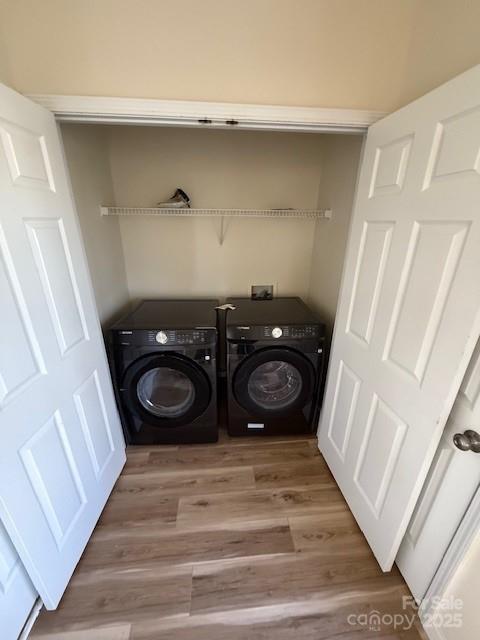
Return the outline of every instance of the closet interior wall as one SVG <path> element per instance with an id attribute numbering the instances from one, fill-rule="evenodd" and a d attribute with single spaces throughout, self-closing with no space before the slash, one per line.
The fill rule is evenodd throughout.
<path id="1" fill-rule="evenodd" d="M 308 298 L 310 304 L 326 322 L 330 336 L 333 328 L 340 288 L 356 185 L 358 169 L 360 165 L 363 137 L 350 135 L 324 135 L 324 162 L 319 189 L 322 206 L 332 209 L 334 215 L 327 225 L 317 224 L 313 246 L 311 267 L 309 277 L 309 287 Z"/>
<path id="2" fill-rule="evenodd" d="M 362 141 L 362 136 L 346 135 L 132 126 L 113 126 L 62 124 L 61 130 L 101 323 L 106 325 L 123 310 L 128 302 L 150 297 L 173 297 L 249 295 L 251 284 L 274 284 L 274 295 L 297 295 L 309 302 L 332 327 L 334 318 Z M 177 187 L 182 187 L 190 195 L 193 207 L 224 208 L 333 208 L 333 220 L 261 218 L 249 219 L 225 219 L 226 230 L 224 242 L 220 243 L 220 219 L 141 216 L 100 217 L 100 205 L 151 207 L 170 196 Z"/>
<path id="3" fill-rule="evenodd" d="M 99 203 L 115 201 L 109 156 L 107 131 L 104 127 L 70 124 L 61 128 L 62 136 L 69 174 L 92 282 L 99 318 L 102 326 L 106 326 L 117 318 L 128 305 L 129 297 L 119 222 L 118 218 L 100 216 Z"/>

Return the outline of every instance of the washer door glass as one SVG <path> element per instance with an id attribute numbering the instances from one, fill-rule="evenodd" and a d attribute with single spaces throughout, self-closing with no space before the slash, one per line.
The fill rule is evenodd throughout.
<path id="1" fill-rule="evenodd" d="M 169 367 L 156 367 L 149 370 L 140 377 L 137 384 L 137 396 L 143 407 L 153 415 L 163 418 L 176 418 L 181 416 L 191 408 L 195 398 L 195 388 L 189 377 L 180 371 Z"/>
<path id="2" fill-rule="evenodd" d="M 298 369 L 290 363 L 279 360 L 272 360 L 259 365 L 251 374 L 248 381 L 248 393 L 253 401 L 263 409 L 270 410 L 278 410 L 286 408 L 296 402 L 302 392 L 303 384 L 302 377 Z"/>

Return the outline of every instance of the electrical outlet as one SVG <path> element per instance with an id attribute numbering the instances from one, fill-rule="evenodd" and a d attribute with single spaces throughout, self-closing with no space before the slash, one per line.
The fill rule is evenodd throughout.
<path id="1" fill-rule="evenodd" d="M 251 300 L 269 300 L 273 299 L 273 285 L 251 285 Z"/>

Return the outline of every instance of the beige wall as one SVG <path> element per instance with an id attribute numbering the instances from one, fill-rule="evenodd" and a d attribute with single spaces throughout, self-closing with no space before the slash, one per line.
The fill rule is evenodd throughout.
<path id="1" fill-rule="evenodd" d="M 0 0 L 0 23 L 3 28 L 3 61 L 0 47 L 0 77 L 21 92 L 102 95 L 361 108 L 393 110 L 480 61 L 480 39 L 478 35 L 480 4 L 477 0 L 298 0 L 178 0 L 41 0 Z M 7 55 L 10 68 L 7 76 L 4 68 Z"/>
<path id="2" fill-rule="evenodd" d="M 0 23 L 3 28 L 3 58 L 0 44 L 0 77 L 22 93 L 48 93 L 119 96 L 375 109 L 390 111 L 404 104 L 480 61 L 480 38 L 478 34 L 480 5 L 477 0 L 295 0 L 155 0 L 0 0 Z M 7 76 L 3 68 L 7 55 L 10 68 Z"/>
<path id="3" fill-rule="evenodd" d="M 420 0 L 415 3 L 415 10 L 405 76 L 400 103 L 405 104 L 436 87 L 480 62 L 480 2 L 476 0 Z"/>
<path id="4" fill-rule="evenodd" d="M 65 152 L 70 173 L 72 185 L 92 279 L 100 321 L 104 325 L 117 316 L 128 300 L 128 294 L 118 218 L 101 218 L 98 206 L 103 202 L 110 202 L 113 197 L 113 189 L 110 171 L 106 133 L 103 128 L 78 125 L 63 125 L 62 130 Z"/>
<path id="5" fill-rule="evenodd" d="M 324 205 L 333 209 L 334 215 L 328 226 L 318 225 L 316 230 L 312 256 L 309 294 L 308 298 L 311 305 L 327 322 L 331 332 L 335 316 L 352 207 L 363 137 L 357 136 L 327 136 L 324 151 L 325 160 L 320 187 L 321 200 Z"/>
<path id="6" fill-rule="evenodd" d="M 400 80 L 404 77 L 414 0 L 246 0 L 94 0 L 3 0 L 0 21 L 4 23 L 6 44 L 10 53 L 14 88 L 22 92 L 125 96 L 298 105 L 391 109 L 400 102 Z"/>
<path id="7" fill-rule="evenodd" d="M 158 201 L 169 197 L 178 185 L 183 187 L 192 198 L 192 205 L 197 207 L 256 208 L 295 207 L 316 208 L 318 199 L 325 136 L 308 134 L 132 127 L 110 127 L 110 156 L 116 203 L 127 206 L 154 206 Z M 223 247 L 219 242 L 220 220 L 210 218 L 193 219 L 127 217 L 120 219 L 120 224 L 129 290 L 132 298 L 151 296 L 230 295 L 250 295 L 250 284 L 273 284 L 277 295 L 307 295 L 308 289 L 314 222 L 307 220 L 232 219 L 226 222 L 227 228 Z M 328 227 L 329 222 L 319 221 L 319 227 Z"/>
<path id="8" fill-rule="evenodd" d="M 8 86 L 12 86 L 13 84 L 11 75 L 9 62 L 6 43 L 3 34 L 3 27 L 1 19 L 0 21 L 0 83 L 6 84 Z M 1 15 L 2 0 L 0 0 L 0 17 Z"/>
<path id="9" fill-rule="evenodd" d="M 335 313 L 362 137 L 353 136 L 115 126 L 61 125 L 100 316 L 104 322 L 123 308 L 127 298 L 166 297 L 249 295 L 251 284 L 273 284 L 277 295 L 299 295 L 310 302 L 331 327 Z M 153 206 L 160 200 L 168 198 L 178 185 L 191 195 L 193 206 L 219 208 L 332 207 L 333 220 L 225 219 L 225 241 L 220 245 L 220 220 L 212 218 L 99 217 L 99 204 L 115 204 L 127 206 Z"/>
<path id="10" fill-rule="evenodd" d="M 480 638 L 480 619 L 478 613 L 478 601 L 480 593 L 480 533 L 473 541 L 460 566 L 454 575 L 444 595 L 448 599 L 459 599 L 463 601 L 463 606 L 461 610 L 462 616 L 462 626 L 458 628 L 452 627 L 446 627 L 442 628 L 442 632 L 444 640 L 471 640 Z M 456 613 L 456 610 L 450 611 L 449 609 L 448 613 Z"/>

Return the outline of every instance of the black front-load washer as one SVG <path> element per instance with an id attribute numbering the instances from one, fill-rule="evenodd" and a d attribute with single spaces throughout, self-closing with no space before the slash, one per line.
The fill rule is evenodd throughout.
<path id="1" fill-rule="evenodd" d="M 312 431 L 318 420 L 323 379 L 325 346 L 325 327 L 299 297 L 268 300 L 254 300 L 246 298 L 230 298 L 226 301 L 236 308 L 228 312 L 226 323 L 228 399 L 228 430 L 231 435 L 301 433 Z"/>
<path id="2" fill-rule="evenodd" d="M 109 331 L 109 356 L 115 389 L 127 441 L 132 444 L 189 443 L 216 441 L 218 437 L 217 410 L 216 364 L 217 337 L 215 309 L 218 305 L 218 299 L 202 300 L 144 300 L 137 308 L 111 327 Z"/>

